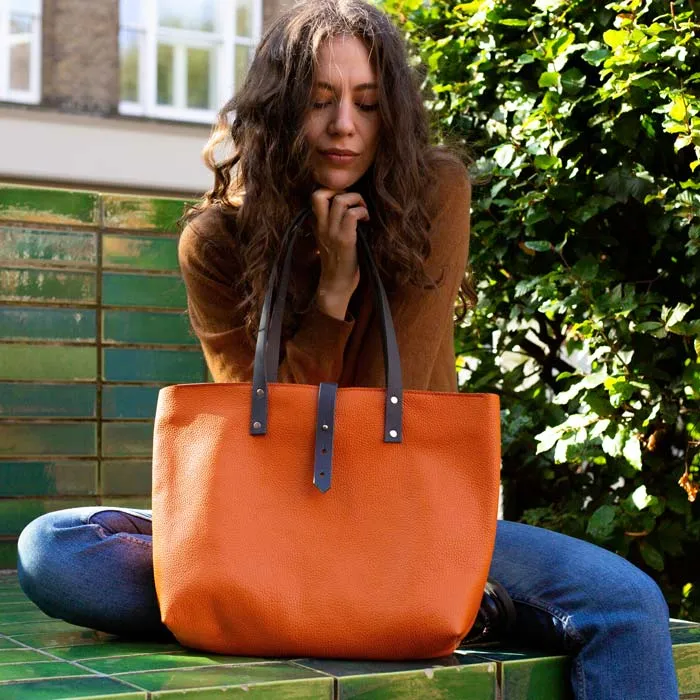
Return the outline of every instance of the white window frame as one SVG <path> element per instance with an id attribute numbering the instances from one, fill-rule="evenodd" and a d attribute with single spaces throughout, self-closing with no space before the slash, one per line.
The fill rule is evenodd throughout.
<path id="1" fill-rule="evenodd" d="M 30 46 L 30 63 L 29 90 L 13 90 L 10 86 L 10 59 L 11 41 L 17 41 L 17 35 L 10 34 L 10 17 L 13 12 L 9 0 L 0 0 L 0 100 L 29 104 L 38 104 L 41 99 L 41 67 L 42 19 L 43 2 L 38 2 L 38 14 L 28 12 L 19 14 L 28 14 L 32 16 L 34 22 L 33 31 L 29 38 Z M 18 35 L 23 38 L 27 35 Z"/>
<path id="2" fill-rule="evenodd" d="M 235 49 L 237 45 L 244 45 L 254 49 L 260 39 L 263 19 L 263 0 L 252 0 L 252 38 L 236 35 L 236 18 L 237 0 L 216 0 L 216 17 L 230 20 L 219 22 L 220 32 L 208 32 L 158 26 L 158 0 L 141 0 L 141 16 L 139 25 L 120 21 L 119 31 L 126 30 L 139 34 L 139 78 L 138 82 L 139 98 L 137 102 L 120 100 L 119 113 L 127 115 L 159 118 L 180 121 L 211 123 L 215 120 L 218 109 L 233 95 L 238 86 L 234 85 Z M 215 57 L 212 84 L 213 101 L 217 109 L 199 109 L 186 107 L 186 52 L 188 48 L 212 48 Z M 157 101 L 157 51 L 159 42 L 173 46 L 174 52 L 173 106 L 159 105 Z"/>

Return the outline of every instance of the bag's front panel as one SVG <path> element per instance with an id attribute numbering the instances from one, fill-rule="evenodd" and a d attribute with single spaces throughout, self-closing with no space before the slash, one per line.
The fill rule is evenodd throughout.
<path id="1" fill-rule="evenodd" d="M 267 436 L 249 436 L 250 385 L 174 386 L 162 392 L 158 410 L 154 455 L 154 555 L 158 593 L 164 621 L 184 644 L 229 653 L 270 656 L 305 655 L 356 658 L 425 658 L 449 654 L 468 631 L 478 610 L 495 536 L 499 462 L 498 403 L 496 396 L 405 392 L 403 444 L 383 443 L 384 391 L 373 389 L 342 389 L 338 391 L 331 489 L 323 494 L 313 485 L 313 469 L 317 387 L 277 384 L 269 387 L 270 417 Z"/>

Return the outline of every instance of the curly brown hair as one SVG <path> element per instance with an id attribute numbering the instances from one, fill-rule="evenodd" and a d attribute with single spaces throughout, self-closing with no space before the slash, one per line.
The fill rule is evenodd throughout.
<path id="1" fill-rule="evenodd" d="M 401 284 L 414 284 L 429 288 L 440 282 L 427 277 L 423 265 L 430 252 L 429 229 L 433 212 L 428 210 L 431 190 L 440 161 L 461 162 L 451 151 L 430 145 L 430 131 L 417 76 L 409 65 L 403 39 L 384 12 L 362 0 L 306 0 L 279 16 L 260 42 L 243 86 L 222 109 L 204 153 L 205 164 L 214 172 L 214 187 L 183 217 L 186 223 L 208 207 L 217 206 L 227 215 L 235 217 L 236 241 L 242 269 L 240 311 L 251 339 L 255 336 L 270 270 L 287 226 L 302 207 L 309 205 L 313 186 L 302 122 L 311 108 L 315 60 L 321 43 L 335 36 L 352 35 L 364 41 L 379 78 L 379 110 L 381 121 L 378 152 L 372 167 L 353 188 L 361 192 L 370 206 L 373 234 L 370 242 L 378 268 L 390 292 Z M 467 270 L 459 292 L 459 318 L 477 299 Z M 302 306 L 293 298 L 300 290 L 290 289 L 292 314 Z M 222 147 L 230 151 L 227 156 L 217 161 L 217 153 Z"/>

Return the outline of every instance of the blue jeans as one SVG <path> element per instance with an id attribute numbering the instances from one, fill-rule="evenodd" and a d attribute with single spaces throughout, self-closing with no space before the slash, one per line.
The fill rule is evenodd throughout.
<path id="1" fill-rule="evenodd" d="M 573 656 L 571 680 L 576 700 L 673 700 L 678 694 L 668 622 L 668 608 L 661 592 L 651 578 L 619 556 L 585 542 L 564 535 L 518 523 L 499 521 L 490 576 L 505 586 L 516 606 L 518 620 L 512 643 Z M 86 507 L 48 513 L 29 524 L 19 537 L 18 575 L 23 590 L 45 613 L 79 625 L 124 635 L 168 639 L 171 635 L 161 622 L 153 578 L 150 511 L 123 508 Z"/>

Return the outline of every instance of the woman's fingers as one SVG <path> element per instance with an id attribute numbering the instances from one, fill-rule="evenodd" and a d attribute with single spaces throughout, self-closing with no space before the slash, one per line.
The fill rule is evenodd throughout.
<path id="1" fill-rule="evenodd" d="M 365 202 L 361 195 L 357 193 L 342 193 L 335 196 L 330 205 L 328 220 L 328 237 L 331 245 L 352 246 L 356 245 L 356 226 L 358 220 L 368 220 L 369 214 Z"/>
<path id="2" fill-rule="evenodd" d="M 317 228 L 319 232 L 324 232 L 328 230 L 328 224 L 330 205 L 331 200 L 336 196 L 337 192 L 329 189 L 320 188 L 314 191 L 311 197 L 312 210 L 316 219 Z"/>

